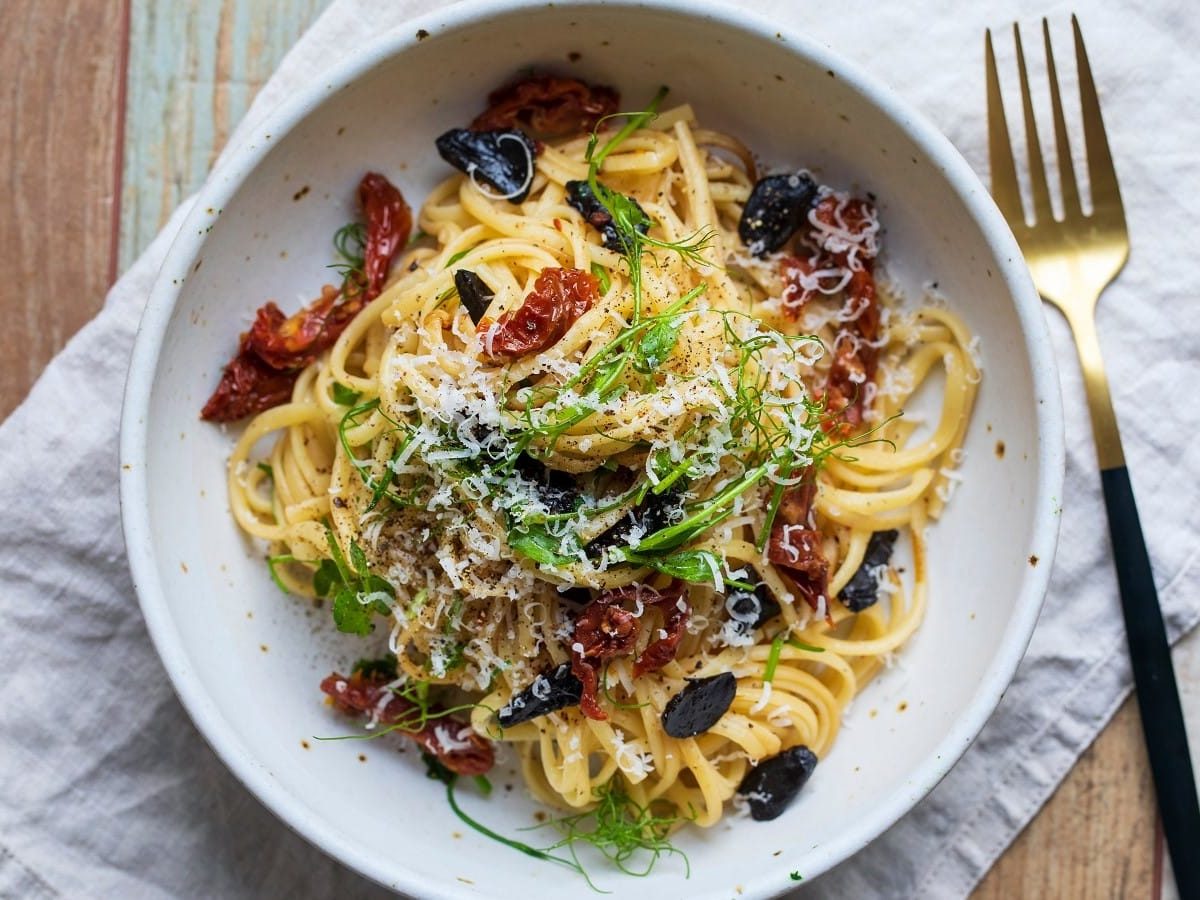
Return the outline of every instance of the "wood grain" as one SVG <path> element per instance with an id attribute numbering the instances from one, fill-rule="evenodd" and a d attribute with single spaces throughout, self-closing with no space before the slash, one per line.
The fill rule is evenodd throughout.
<path id="1" fill-rule="evenodd" d="M 140 0 L 132 5 L 127 120 L 128 143 L 125 151 L 119 259 L 122 269 L 128 266 L 146 246 L 180 201 L 200 186 L 211 165 L 255 95 L 299 36 L 328 4 L 329 0 L 196 0 L 186 3 L 169 0 Z"/>
<path id="2" fill-rule="evenodd" d="M 0 417 L 5 416 L 19 403 L 47 362 L 77 329 L 96 313 L 115 274 L 114 237 L 126 33 L 126 4 L 103 0 L 3 0 L 0 38 L 0 170 L 4 177 L 4 201 L 0 206 L 0 269 L 5 275 L 0 299 L 6 324 L 0 331 Z"/>
<path id="3" fill-rule="evenodd" d="M 1015 897 L 1046 898 L 1087 898 L 1091 900 L 1121 900 L 1154 897 L 1156 834 L 1156 816 L 1153 791 L 1135 700 L 1129 698 L 1090 749 L 1082 757 L 1049 802 L 1001 858 L 975 892 L 973 900 L 1010 900 Z"/>

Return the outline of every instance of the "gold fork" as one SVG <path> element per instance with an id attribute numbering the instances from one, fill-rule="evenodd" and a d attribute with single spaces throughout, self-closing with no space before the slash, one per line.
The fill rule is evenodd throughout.
<path id="1" fill-rule="evenodd" d="M 1013 24 L 1032 197 L 1032 219 L 1026 219 L 1004 111 L 990 29 L 985 37 L 991 191 L 1022 249 L 1039 293 L 1064 313 L 1073 333 L 1082 371 L 1100 469 L 1136 689 L 1163 828 L 1181 897 L 1200 897 L 1200 809 L 1168 643 L 1103 366 L 1094 320 L 1097 299 L 1126 263 L 1130 247 L 1121 197 L 1086 50 L 1076 16 L 1072 18 L 1092 212 L 1084 214 L 1073 166 L 1047 20 L 1042 23 L 1063 214 L 1055 219 L 1033 109 L 1019 27 Z"/>

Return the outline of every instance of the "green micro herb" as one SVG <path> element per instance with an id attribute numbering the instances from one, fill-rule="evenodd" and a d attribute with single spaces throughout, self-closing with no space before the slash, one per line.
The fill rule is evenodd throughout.
<path id="1" fill-rule="evenodd" d="M 335 403 L 342 406 L 353 406 L 358 403 L 362 393 L 338 382 L 333 382 L 331 391 L 332 397 Z"/>
<path id="2" fill-rule="evenodd" d="M 358 222 L 352 222 L 343 226 L 336 231 L 333 240 L 334 248 L 343 261 L 358 269 L 362 268 L 365 263 L 366 226 Z"/>
<path id="3" fill-rule="evenodd" d="M 553 819 L 535 828 L 552 827 L 562 833 L 562 838 L 546 850 L 551 851 L 566 848 L 577 864 L 576 844 L 590 844 L 625 874 L 641 877 L 648 875 L 660 858 L 666 855 L 677 855 L 683 859 L 686 875 L 690 878 L 690 864 L 685 853 L 670 842 L 669 835 L 678 824 L 691 818 L 676 813 L 672 804 L 652 802 L 646 806 L 640 805 L 624 791 L 616 777 L 596 790 L 597 805 L 589 811 Z"/>
<path id="4" fill-rule="evenodd" d="M 362 658 L 356 661 L 352 669 L 352 673 L 358 673 L 363 677 L 369 679 L 381 678 L 387 681 L 393 681 L 398 676 L 398 664 L 395 655 L 390 652 L 379 658 Z"/>
<path id="5" fill-rule="evenodd" d="M 396 593 L 387 580 L 371 572 L 363 548 L 356 542 L 351 542 L 349 562 L 331 529 L 326 528 L 326 537 L 331 557 L 321 562 L 313 576 L 313 590 L 317 597 L 333 597 L 333 619 L 339 631 L 361 635 L 369 634 L 374 629 L 373 614 L 389 615 Z"/>
<path id="6" fill-rule="evenodd" d="M 270 576 L 275 584 L 283 593 L 291 595 L 291 591 L 284 582 L 278 572 L 277 567 L 282 564 L 291 563 L 297 561 L 295 556 L 291 554 L 282 554 L 280 555 L 268 556 L 266 560 Z"/>
<path id="7" fill-rule="evenodd" d="M 797 871 L 792 871 L 789 876 L 791 880 L 799 882 L 803 880 L 803 876 Z"/>
<path id="8" fill-rule="evenodd" d="M 391 489 L 395 476 L 395 465 L 415 437 L 415 430 L 390 418 L 381 410 L 379 398 L 374 399 L 350 408 L 342 418 L 338 426 L 338 439 L 347 459 L 356 470 L 366 486 L 371 490 L 372 496 L 365 511 L 370 512 L 385 498 L 399 506 L 411 506 L 416 504 L 416 494 L 422 485 L 415 485 L 407 495 Z M 387 453 L 385 458 L 362 459 L 355 453 L 349 438 L 349 431 L 365 424 L 371 415 L 377 415 L 393 427 L 379 433 L 376 449 Z"/>
<path id="9" fill-rule="evenodd" d="M 425 753 L 421 756 L 426 765 L 428 777 L 441 782 L 445 785 L 447 800 L 454 814 L 469 827 L 481 834 L 531 857 L 561 864 L 586 876 L 578 862 L 563 857 L 559 857 L 519 841 L 508 838 L 492 830 L 467 814 L 458 803 L 455 794 L 458 775 L 448 769 L 432 755 Z"/>
<path id="10" fill-rule="evenodd" d="M 820 653 L 824 652 L 824 648 L 814 646 L 788 636 L 788 632 L 785 630 L 776 635 L 772 640 L 762 680 L 767 683 L 772 682 L 782 655 L 782 649 L 785 644 L 801 650 Z"/>
<path id="11" fill-rule="evenodd" d="M 623 552 L 625 560 L 634 564 L 646 566 L 671 577 L 698 584 L 709 582 L 716 584 L 723 582 L 738 587 L 743 586 L 743 582 L 720 578 L 720 558 L 709 550 L 692 549 L 675 552 L 660 556 L 632 551 Z"/>
<path id="12" fill-rule="evenodd" d="M 590 268 L 591 272 L 597 279 L 599 283 L 601 295 L 607 294 L 611 287 L 611 279 L 607 269 L 598 263 L 592 262 Z"/>
<path id="13" fill-rule="evenodd" d="M 606 664 L 600 676 L 599 681 L 600 688 L 602 695 L 611 706 L 621 709 L 638 709 L 646 707 L 650 705 L 650 701 L 646 701 L 639 703 L 627 703 L 619 701 L 613 695 L 608 680 L 608 665 Z"/>
<path id="14" fill-rule="evenodd" d="M 447 269 L 464 258 L 473 250 L 480 245 L 476 244 L 470 247 L 456 253 L 451 256 L 444 265 L 444 269 Z"/>
<path id="15" fill-rule="evenodd" d="M 507 538 L 510 548 L 516 552 L 542 565 L 559 566 L 570 563 L 573 559 L 577 559 L 576 555 L 562 552 L 563 539 L 550 534 L 544 525 L 522 521 L 518 524 L 511 525 L 508 531 Z M 579 547 L 576 540 L 573 547 Z"/>
<path id="16" fill-rule="evenodd" d="M 772 682 L 779 662 L 781 657 L 782 650 L 786 637 L 786 631 L 776 636 L 772 641 L 762 680 L 766 683 Z"/>
<path id="17" fill-rule="evenodd" d="M 460 704 L 442 708 L 435 708 L 429 682 L 416 679 L 399 680 L 396 657 L 390 653 L 376 659 L 360 659 L 355 664 L 351 672 L 369 680 L 386 682 L 390 693 L 406 701 L 403 712 L 384 726 L 366 733 L 314 738 L 321 741 L 362 740 L 373 740 L 395 731 L 414 733 L 422 732 L 431 722 L 459 712 L 466 712 L 480 707 L 494 713 L 493 708 L 477 703 Z"/>
<path id="18" fill-rule="evenodd" d="M 652 222 L 638 204 L 631 198 L 609 188 L 599 181 L 599 173 L 605 161 L 625 140 L 656 117 L 660 106 L 669 89 L 661 86 L 645 110 L 634 113 L 618 114 L 601 119 L 589 136 L 585 159 L 589 165 L 587 182 L 594 195 L 609 213 L 629 269 L 630 283 L 633 295 L 633 324 L 640 320 L 642 309 L 642 255 L 647 246 L 678 252 L 683 259 L 699 265 L 707 265 L 703 253 L 711 245 L 714 235 L 706 232 L 680 242 L 666 242 L 650 237 L 646 233 Z M 600 148 L 598 126 L 607 119 L 621 117 L 628 119 L 620 130 Z"/>
<path id="19" fill-rule="evenodd" d="M 547 847 L 540 848 L 498 833 L 468 814 L 459 803 L 454 791 L 460 778 L 431 755 L 422 754 L 428 777 L 445 784 L 447 800 L 454 814 L 466 825 L 481 834 L 530 857 L 562 865 L 580 874 L 592 888 L 598 891 L 578 855 L 578 845 L 590 845 L 624 873 L 640 877 L 648 875 L 663 855 L 677 855 L 683 859 L 686 875 L 690 877 L 690 866 L 686 854 L 670 842 L 669 835 L 678 824 L 688 818 L 673 813 L 666 802 L 644 807 L 629 797 L 613 779 L 596 791 L 596 807 L 589 811 L 556 818 L 523 830 L 528 831 L 553 828 L 561 833 L 560 839 Z M 564 849 L 567 855 L 557 855 Z"/>
<path id="20" fill-rule="evenodd" d="M 352 222 L 343 226 L 336 231 L 333 238 L 333 244 L 339 260 L 328 267 L 339 270 L 343 277 L 343 292 L 348 293 L 356 292 L 365 281 L 364 268 L 365 264 L 366 226 L 358 222 Z"/>
<path id="21" fill-rule="evenodd" d="M 825 648 L 809 644 L 794 638 L 790 638 L 785 642 L 791 647 L 802 650 L 812 652 L 821 653 L 825 652 Z"/>

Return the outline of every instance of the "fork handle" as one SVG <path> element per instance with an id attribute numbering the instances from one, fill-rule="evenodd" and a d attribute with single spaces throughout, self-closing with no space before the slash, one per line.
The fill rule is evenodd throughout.
<path id="1" fill-rule="evenodd" d="M 1200 807 L 1169 645 L 1127 468 L 1123 465 L 1100 470 L 1140 714 L 1164 832 L 1180 898 L 1200 898 Z"/>

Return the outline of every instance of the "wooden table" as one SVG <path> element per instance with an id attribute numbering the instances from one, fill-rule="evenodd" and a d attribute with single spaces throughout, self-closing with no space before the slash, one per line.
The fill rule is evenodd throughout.
<path id="1" fill-rule="evenodd" d="M 17 405 L 47 361 L 100 306 L 108 286 L 136 258 L 180 200 L 199 185 L 232 128 L 285 52 L 328 0 L 137 0 L 3 0 L 4 29 L 0 30 L 0 170 L 6 175 L 6 202 L 0 210 L 0 271 L 4 271 L 3 304 L 5 327 L 0 330 L 0 417 Z M 1128 701 L 1039 815 L 1011 847 L 974 895 L 982 900 L 1018 897 L 1159 898 L 1161 844 L 1135 706 Z"/>

